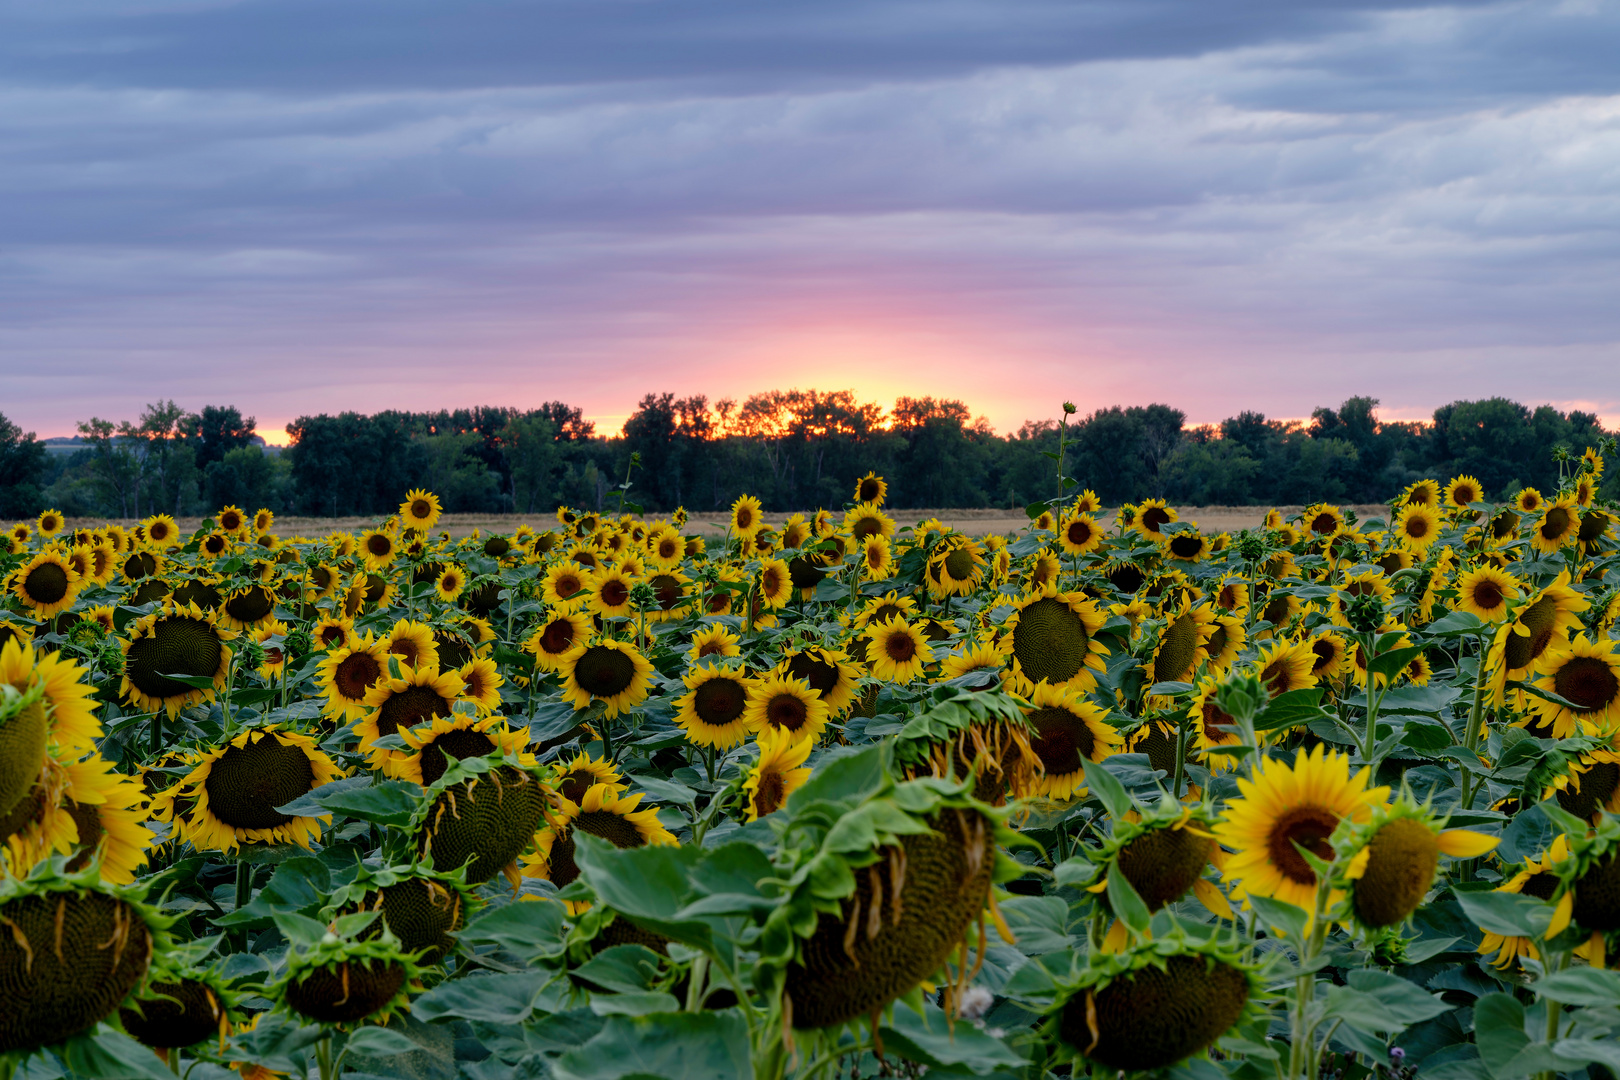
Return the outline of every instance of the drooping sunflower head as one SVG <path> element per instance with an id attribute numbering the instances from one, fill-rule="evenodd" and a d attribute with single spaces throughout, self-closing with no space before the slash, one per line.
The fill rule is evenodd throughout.
<path id="1" fill-rule="evenodd" d="M 1135 1073 L 1163 1069 L 1203 1051 L 1240 1023 L 1263 993 L 1261 977 L 1235 949 L 1217 945 L 1214 938 L 1198 944 L 1184 939 L 1147 942 L 1088 966 L 1084 975 L 1058 999 L 1049 1028 L 1068 1056 L 1097 1063 L 1108 1070 Z"/>
<path id="2" fill-rule="evenodd" d="M 1465 830 L 1445 830 L 1443 819 L 1405 793 L 1392 804 L 1375 806 L 1365 819 L 1343 821 L 1331 841 L 1337 854 L 1350 856 L 1348 863 L 1340 859 L 1334 887 L 1345 895 L 1343 913 L 1363 927 L 1378 931 L 1406 921 L 1419 908 L 1434 880 L 1441 855 L 1470 858 L 1487 853 L 1497 845 L 1497 838 Z"/>
<path id="3" fill-rule="evenodd" d="M 391 776 L 429 787 L 445 775 L 452 761 L 486 757 L 497 752 L 504 758 L 515 756 L 524 767 L 532 766 L 533 758 L 524 752 L 528 739 L 527 729 L 510 727 L 504 718 L 496 716 L 477 717 L 459 713 L 449 716 L 433 716 L 430 721 L 398 731 L 407 746 L 403 752 L 390 752 L 382 760 L 382 770 Z"/>
<path id="4" fill-rule="evenodd" d="M 686 733 L 687 739 L 696 745 L 728 750 L 740 744 L 751 730 L 747 715 L 749 680 L 739 668 L 718 663 L 694 667 L 684 678 L 688 693 L 676 701 L 676 722 Z"/>
<path id="5" fill-rule="evenodd" d="M 291 1012 L 322 1024 L 355 1025 L 372 1018 L 385 1023 L 391 1014 L 408 1006 L 408 988 L 421 977 L 418 965 L 385 924 L 379 932 L 375 925 L 384 921 L 380 910 L 373 909 L 335 917 L 326 927 L 309 919 L 290 927 L 295 935 L 289 942 L 284 976 L 266 991 L 279 998 Z"/>

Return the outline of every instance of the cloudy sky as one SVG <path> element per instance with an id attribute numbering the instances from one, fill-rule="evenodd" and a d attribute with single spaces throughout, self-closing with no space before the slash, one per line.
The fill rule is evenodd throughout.
<path id="1" fill-rule="evenodd" d="M 133 418 L 147 400 L 237 404 L 271 430 L 303 412 L 572 401 L 612 429 L 649 390 L 738 398 L 769 388 L 848 388 L 885 403 L 902 394 L 958 396 L 1004 431 L 1071 398 L 1082 408 L 1164 400 L 1207 422 L 1248 407 L 1288 418 L 1357 393 L 1381 398 L 1385 417 L 1420 418 L 1450 399 L 1496 394 L 1620 418 L 1620 0 L 1438 5 L 1281 0 L 0 0 L 0 411 L 43 436 L 66 434 L 84 417 Z"/>

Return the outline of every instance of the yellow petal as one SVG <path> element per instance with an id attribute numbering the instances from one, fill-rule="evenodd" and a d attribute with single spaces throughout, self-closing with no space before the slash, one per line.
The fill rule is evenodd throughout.
<path id="1" fill-rule="evenodd" d="M 1107 885 L 1107 876 L 1105 875 L 1095 883 L 1086 887 L 1086 891 L 1094 894 L 1098 894 L 1106 891 Z"/>
<path id="2" fill-rule="evenodd" d="M 1100 951 L 1109 954 L 1121 952 L 1129 944 L 1129 931 L 1123 922 L 1117 919 L 1113 922 L 1102 943 Z"/>
<path id="3" fill-rule="evenodd" d="M 1550 940 L 1567 928 L 1571 920 L 1573 904 L 1573 889 L 1565 892 L 1563 896 L 1559 901 L 1552 919 L 1545 933 L 1545 939 Z"/>
<path id="4" fill-rule="evenodd" d="M 1193 891 L 1198 900 L 1216 916 L 1228 919 L 1235 919 L 1234 914 L 1227 899 L 1220 891 L 1213 882 L 1200 877 L 1194 884 Z"/>
<path id="5" fill-rule="evenodd" d="M 1499 838 L 1464 829 L 1443 830 L 1438 836 L 1438 846 L 1444 854 L 1458 858 L 1470 858 L 1482 855 L 1494 849 L 1499 844 Z"/>
<path id="6" fill-rule="evenodd" d="M 1357 880 L 1362 877 L 1370 859 L 1370 846 L 1363 846 L 1352 859 L 1346 871 L 1346 877 L 1351 880 Z"/>

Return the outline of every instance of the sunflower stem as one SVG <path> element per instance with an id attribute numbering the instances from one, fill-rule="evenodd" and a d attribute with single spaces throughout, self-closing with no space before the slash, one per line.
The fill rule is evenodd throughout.
<path id="1" fill-rule="evenodd" d="M 1362 650 L 1366 660 L 1366 687 L 1367 707 L 1366 730 L 1362 756 L 1365 763 L 1374 768 L 1373 755 L 1376 742 L 1377 711 L 1379 698 L 1375 697 L 1376 679 L 1373 668 L 1376 657 L 1376 643 L 1378 630 L 1362 634 Z"/>
<path id="2" fill-rule="evenodd" d="M 1474 698 L 1468 720 L 1468 728 L 1465 734 L 1464 745 L 1470 752 L 1476 752 L 1482 734 L 1484 693 L 1487 672 L 1488 634 L 1483 632 L 1478 637 L 1476 660 L 1476 682 Z M 1477 790 L 1472 772 L 1464 769 L 1462 779 L 1463 786 L 1461 804 L 1465 811 L 1471 809 Z M 1470 878 L 1473 864 L 1471 860 L 1463 866 Z"/>
<path id="3" fill-rule="evenodd" d="M 708 958 L 706 954 L 700 954 L 693 960 L 690 972 L 685 1004 L 685 1012 L 696 1012 L 700 1010 L 705 996 L 704 991 L 706 982 Z"/>
<path id="4" fill-rule="evenodd" d="M 162 723 L 163 713 L 161 709 L 153 714 L 151 732 L 151 746 L 152 754 L 155 758 L 161 754 L 163 729 Z"/>
<path id="5" fill-rule="evenodd" d="M 330 1033 L 316 1043 L 316 1059 L 320 1080 L 334 1080 L 335 1075 Z"/>
<path id="6" fill-rule="evenodd" d="M 239 911 L 246 907 L 251 900 L 252 890 L 253 866 L 245 858 L 239 857 L 236 867 L 235 894 L 235 904 L 232 911 Z M 248 931 L 245 926 L 242 931 L 241 947 L 244 952 L 248 949 Z"/>

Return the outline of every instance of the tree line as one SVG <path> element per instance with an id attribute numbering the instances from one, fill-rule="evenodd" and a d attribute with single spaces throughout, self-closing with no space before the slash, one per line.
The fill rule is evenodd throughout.
<path id="1" fill-rule="evenodd" d="M 888 409 L 843 390 L 766 392 L 738 401 L 646 394 L 619 434 L 599 434 L 578 408 L 557 401 L 529 410 L 491 406 L 431 412 L 327 413 L 299 417 L 285 428 L 292 442 L 279 452 L 262 444 L 254 421 L 232 406 L 207 406 L 193 414 L 166 400 L 147 406 L 137 421 L 86 420 L 71 453 L 55 453 L 0 414 L 0 518 L 28 517 L 51 505 L 72 516 L 139 517 L 150 513 L 197 514 L 228 504 L 310 516 L 378 516 L 393 512 L 406 489 L 423 486 L 437 493 L 450 513 L 542 513 L 561 503 L 601 509 L 633 504 L 649 510 L 721 510 L 746 491 L 774 512 L 842 505 L 859 477 L 874 471 L 889 481 L 889 504 L 898 508 L 1016 507 L 1057 495 L 1057 464 L 1111 505 L 1152 496 L 1194 506 L 1386 501 L 1417 478 L 1473 474 L 1493 496 L 1506 497 L 1525 484 L 1547 490 L 1558 484 L 1557 448 L 1577 454 L 1605 434 L 1596 415 L 1494 398 L 1445 404 L 1426 422 L 1378 421 L 1375 398 L 1354 396 L 1336 408 L 1317 408 L 1308 421 L 1283 421 L 1248 410 L 1214 425 L 1188 427 L 1183 411 L 1164 404 L 1100 407 L 1088 415 L 1031 421 L 1003 437 L 959 400 L 902 397 Z M 1620 494 L 1616 469 L 1605 494 Z"/>

